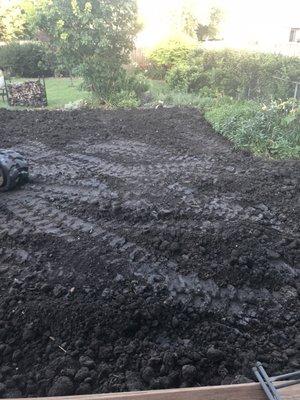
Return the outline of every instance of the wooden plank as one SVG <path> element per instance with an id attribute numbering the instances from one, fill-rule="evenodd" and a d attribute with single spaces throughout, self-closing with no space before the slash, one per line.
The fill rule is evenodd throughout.
<path id="1" fill-rule="evenodd" d="M 218 386 L 212 386 L 193 388 L 177 389 L 135 392 L 104 394 L 83 395 L 63 397 L 57 397 L 35 398 L 30 400 L 266 400 L 266 396 L 258 383 L 251 383 L 247 384 L 232 385 Z M 282 394 L 283 400 L 300 400 L 300 385 L 296 385 L 281 389 L 280 392 Z"/>
<path id="2" fill-rule="evenodd" d="M 280 389 L 279 391 L 282 396 L 284 400 L 300 400 L 300 384 L 299 384 L 285 388 Z"/>

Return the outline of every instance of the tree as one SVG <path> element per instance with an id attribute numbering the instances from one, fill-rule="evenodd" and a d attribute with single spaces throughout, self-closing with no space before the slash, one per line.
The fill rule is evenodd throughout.
<path id="1" fill-rule="evenodd" d="M 10 3 L 5 3 L 0 6 L 0 18 L 1 40 L 6 41 L 17 39 L 22 34 L 23 28 L 24 19 L 20 9 L 18 8 L 16 3 L 8 4 Z"/>
<path id="2" fill-rule="evenodd" d="M 0 4 L 0 40 L 7 42 L 15 40 L 20 40 L 35 39 L 35 33 L 34 29 L 33 22 L 35 18 L 35 10 L 38 5 L 46 0 L 15 0 L 9 2 Z"/>
<path id="3" fill-rule="evenodd" d="M 185 33 L 192 38 L 195 38 L 196 34 L 196 30 L 198 25 L 198 20 L 196 16 L 188 9 L 184 9 L 182 13 L 182 20 L 183 32 Z"/>
<path id="4" fill-rule="evenodd" d="M 134 46 L 134 38 L 139 28 L 137 21 L 137 6 L 134 0 L 52 0 L 36 11 L 36 27 L 46 33 L 50 39 L 49 43 L 54 47 L 68 69 L 75 69 L 83 76 L 85 84 L 102 98 L 107 99 L 112 93 L 120 91 L 126 79 L 126 73 L 123 67 L 129 60 L 130 53 Z"/>
<path id="5" fill-rule="evenodd" d="M 210 13 L 210 17 L 209 24 L 204 24 L 198 23 L 198 25 L 196 29 L 196 34 L 199 41 L 203 41 L 209 39 L 216 39 L 219 32 L 219 25 L 222 19 L 223 13 L 219 8 L 212 8 Z"/>

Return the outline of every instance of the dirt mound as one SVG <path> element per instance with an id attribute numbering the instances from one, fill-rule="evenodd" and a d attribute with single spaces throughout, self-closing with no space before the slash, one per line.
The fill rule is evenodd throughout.
<path id="1" fill-rule="evenodd" d="M 1 147 L 11 147 L 27 156 L 30 164 L 32 181 L 22 189 L 0 195 L 0 397 L 60 395 L 165 388 L 228 383 L 252 379 L 251 366 L 260 359 L 271 374 L 299 369 L 299 258 L 298 193 L 299 163 L 265 161 L 234 150 L 229 142 L 214 133 L 195 109 L 170 109 L 119 111 L 25 112 L 0 111 L 0 129 Z"/>

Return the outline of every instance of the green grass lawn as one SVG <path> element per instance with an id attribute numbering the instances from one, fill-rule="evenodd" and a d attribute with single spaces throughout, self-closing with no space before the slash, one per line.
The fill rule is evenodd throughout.
<path id="1" fill-rule="evenodd" d="M 47 108 L 51 109 L 64 108 L 65 105 L 81 100 L 90 99 L 90 93 L 86 91 L 81 90 L 80 86 L 81 86 L 82 81 L 80 78 L 76 78 L 71 81 L 69 78 L 45 78 L 46 85 L 46 89 L 48 102 L 48 106 Z M 0 108 L 6 107 L 5 108 L 15 109 L 17 107 L 9 107 L 7 102 L 3 102 L 1 97 L 0 102 Z M 18 79 L 17 78 L 12 81 L 18 81 L 31 80 L 31 78 L 26 79 L 22 78 Z M 18 107 L 19 109 L 22 107 Z"/>

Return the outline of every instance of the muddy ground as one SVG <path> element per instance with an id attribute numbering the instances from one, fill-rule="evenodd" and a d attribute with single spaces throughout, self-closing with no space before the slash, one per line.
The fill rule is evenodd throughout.
<path id="1" fill-rule="evenodd" d="M 270 375 L 300 369 L 299 302 L 299 195 L 297 183 L 299 163 L 295 161 L 283 162 L 265 161 L 235 150 L 231 144 L 215 133 L 195 109 L 171 109 L 116 111 L 25 112 L 0 110 L 0 148 L 15 148 L 29 159 L 32 181 L 22 189 L 0 195 L 0 397 L 60 395 L 226 384 L 253 379 L 251 368 L 256 360 L 262 360 Z"/>

